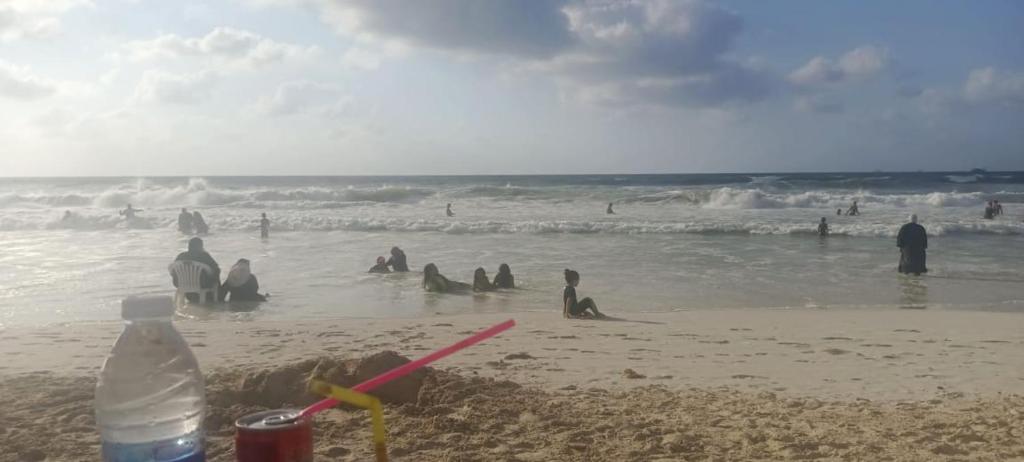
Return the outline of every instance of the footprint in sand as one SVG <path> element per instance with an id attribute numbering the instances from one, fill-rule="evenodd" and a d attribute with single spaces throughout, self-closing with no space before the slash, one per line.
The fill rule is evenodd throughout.
<path id="1" fill-rule="evenodd" d="M 852 338 L 846 337 L 831 336 L 829 337 L 822 337 L 822 340 L 833 341 L 837 340 L 848 341 L 853 340 Z"/>
<path id="2" fill-rule="evenodd" d="M 728 330 L 733 331 L 752 331 L 752 329 L 746 328 L 731 328 Z"/>
<path id="3" fill-rule="evenodd" d="M 892 331 L 894 332 L 913 333 L 920 333 L 920 331 L 915 329 L 896 329 Z"/>
<path id="4" fill-rule="evenodd" d="M 841 355 L 850 353 L 850 351 L 837 348 L 829 348 L 822 351 L 832 355 Z"/>
<path id="5" fill-rule="evenodd" d="M 521 360 L 538 359 L 529 354 L 524 352 L 509 354 L 504 357 L 505 360 Z"/>
<path id="6" fill-rule="evenodd" d="M 767 379 L 767 377 L 754 375 L 744 374 L 736 374 L 731 376 L 731 378 L 736 379 Z"/>
<path id="7" fill-rule="evenodd" d="M 731 343 L 727 340 L 702 340 L 698 342 L 700 343 L 709 344 L 728 344 Z"/>

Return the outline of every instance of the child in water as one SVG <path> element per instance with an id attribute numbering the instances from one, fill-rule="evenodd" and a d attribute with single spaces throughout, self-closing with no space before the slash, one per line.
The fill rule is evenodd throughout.
<path id="1" fill-rule="evenodd" d="M 387 265 L 384 256 L 378 256 L 376 260 L 376 264 L 369 269 L 368 273 L 391 273 L 391 271 Z"/>
<path id="2" fill-rule="evenodd" d="M 471 286 L 461 282 L 451 281 L 439 273 L 438 267 L 434 263 L 429 263 L 424 267 L 423 274 L 423 288 L 429 292 L 445 293 L 469 290 Z"/>
<path id="3" fill-rule="evenodd" d="M 569 269 L 565 269 L 564 274 L 566 285 L 563 294 L 563 316 L 566 318 L 585 318 L 590 316 L 587 312 L 588 308 L 593 313 L 593 317 L 598 318 L 603 318 L 606 316 L 598 311 L 596 304 L 592 299 L 588 297 L 578 301 L 575 289 L 580 280 L 580 276 L 578 272 Z"/>

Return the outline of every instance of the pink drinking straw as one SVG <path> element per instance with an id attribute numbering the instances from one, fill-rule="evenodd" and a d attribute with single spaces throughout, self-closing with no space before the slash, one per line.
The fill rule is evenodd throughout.
<path id="1" fill-rule="evenodd" d="M 353 390 L 365 393 L 393 380 L 403 377 L 424 366 L 494 336 L 514 326 L 516 321 L 511 319 L 479 332 L 456 343 L 433 352 L 423 357 L 405 364 L 365 381 L 351 388 Z M 304 409 L 301 413 L 301 417 L 306 418 L 311 417 L 318 413 L 339 403 L 338 401 L 332 398 L 326 398 Z"/>

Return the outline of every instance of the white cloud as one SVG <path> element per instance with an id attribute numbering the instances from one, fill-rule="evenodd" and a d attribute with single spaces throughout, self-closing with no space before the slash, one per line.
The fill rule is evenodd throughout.
<path id="1" fill-rule="evenodd" d="M 33 75 L 28 68 L 19 66 L 0 60 L 0 96 L 20 100 L 33 100 L 45 98 L 58 92 L 59 83 Z"/>
<path id="2" fill-rule="evenodd" d="M 381 55 L 377 53 L 361 48 L 356 47 L 352 47 L 345 52 L 342 59 L 343 64 L 350 68 L 362 70 L 376 70 L 381 65 Z"/>
<path id="3" fill-rule="evenodd" d="M 814 57 L 805 64 L 789 74 L 788 79 L 791 83 L 806 86 L 847 81 L 853 79 L 864 79 L 875 75 L 882 71 L 888 65 L 889 59 L 888 49 L 870 45 L 865 45 L 846 52 L 837 62 L 822 56 Z"/>
<path id="4" fill-rule="evenodd" d="M 258 104 L 260 111 L 268 115 L 281 116 L 303 113 L 311 113 L 331 117 L 339 116 L 344 113 L 348 105 L 349 99 L 339 87 L 331 85 L 308 81 L 294 81 L 281 84 L 272 96 L 262 99 Z"/>
<path id="5" fill-rule="evenodd" d="M 129 58 L 140 61 L 167 58 L 202 57 L 216 58 L 228 62 L 257 66 L 283 61 L 287 59 L 309 57 L 315 55 L 319 49 L 314 46 L 306 47 L 278 42 L 251 32 L 227 27 L 217 27 L 203 37 L 187 38 L 172 34 L 166 34 L 151 40 L 131 42 L 125 45 Z"/>
<path id="6" fill-rule="evenodd" d="M 92 4 L 85 0 L 0 0 L 0 41 L 12 41 L 22 39 L 39 39 L 51 37 L 59 33 L 61 24 L 58 16 L 78 6 L 88 6 Z"/>
<path id="7" fill-rule="evenodd" d="M 150 102 L 180 104 L 198 104 L 209 99 L 216 80 L 215 76 L 212 72 L 206 71 L 190 74 L 180 75 L 151 70 L 144 73 L 135 91 L 134 100 L 140 102 Z"/>
<path id="8" fill-rule="evenodd" d="M 969 74 L 963 89 L 964 98 L 969 102 L 974 103 L 1019 104 L 1024 103 L 1024 72 L 1014 72 L 1000 71 L 993 67 L 988 67 L 972 70 Z"/>

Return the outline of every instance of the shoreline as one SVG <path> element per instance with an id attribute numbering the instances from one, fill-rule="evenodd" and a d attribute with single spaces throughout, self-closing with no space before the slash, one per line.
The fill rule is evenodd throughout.
<path id="1" fill-rule="evenodd" d="M 412 359 L 452 342 L 472 332 L 512 317 L 518 327 L 434 365 L 440 369 L 507 380 L 543 388 L 574 386 L 622 390 L 643 385 L 660 385 L 671 389 L 724 387 L 747 391 L 841 400 L 871 399 L 884 401 L 921 400 L 936 394 L 960 393 L 979 398 L 1024 391 L 1024 317 L 1017 313 L 920 310 L 872 311 L 730 309 L 629 314 L 619 321 L 564 320 L 556 312 L 542 312 L 439 315 L 411 318 L 344 318 L 320 320 L 175 321 L 207 373 L 223 367 L 267 367 L 322 356 L 354 358 L 389 349 Z M 0 377 L 45 372 L 68 376 L 94 376 L 121 329 L 120 321 L 0 328 Z M 643 378 L 626 378 L 624 370 L 630 369 Z"/>

